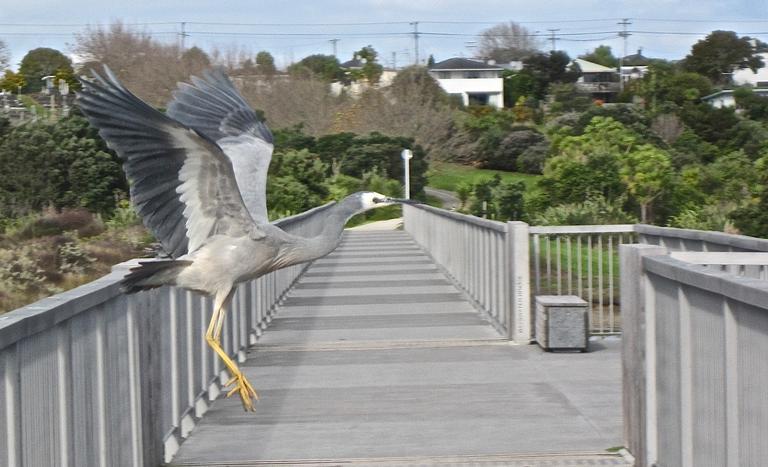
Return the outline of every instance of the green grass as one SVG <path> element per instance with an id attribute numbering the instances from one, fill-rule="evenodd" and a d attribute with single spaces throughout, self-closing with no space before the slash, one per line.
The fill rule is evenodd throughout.
<path id="1" fill-rule="evenodd" d="M 497 174 L 501 177 L 502 181 L 523 181 L 526 185 L 527 191 L 532 191 L 536 189 L 536 182 L 541 176 L 537 175 L 486 169 L 479 169 L 469 166 L 454 163 L 440 162 L 432 162 L 429 170 L 427 174 L 428 180 L 428 186 L 440 189 L 455 191 L 457 186 L 463 183 L 472 184 L 484 179 L 489 179 L 493 177 Z"/>

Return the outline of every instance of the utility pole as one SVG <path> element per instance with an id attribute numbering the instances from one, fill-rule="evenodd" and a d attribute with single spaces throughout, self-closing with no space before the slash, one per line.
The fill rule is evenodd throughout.
<path id="1" fill-rule="evenodd" d="M 552 44 L 551 52 L 552 51 L 556 51 L 556 42 L 558 39 L 556 36 L 556 32 L 560 30 L 561 29 L 547 29 L 550 33 L 550 40 Z"/>
<path id="2" fill-rule="evenodd" d="M 182 54 L 185 50 L 185 39 L 188 35 L 186 32 L 186 22 L 181 22 L 180 25 L 180 50 Z"/>
<path id="3" fill-rule="evenodd" d="M 414 43 L 414 50 L 415 64 L 418 65 L 419 63 L 419 36 L 418 27 L 419 21 L 415 21 L 410 23 L 413 27 L 413 34 L 412 32 Z"/>
<path id="4" fill-rule="evenodd" d="M 617 23 L 617 24 L 622 26 L 622 30 L 618 35 L 623 38 L 623 53 L 619 60 L 619 76 L 620 92 L 623 92 L 624 88 L 624 78 L 622 74 L 623 62 L 624 57 L 627 56 L 627 39 L 630 35 L 626 27 L 632 24 L 629 20 L 629 18 L 623 18 L 621 22 Z"/>
<path id="5" fill-rule="evenodd" d="M 397 68 L 396 56 L 397 52 L 393 50 L 392 55 L 392 66 L 393 70 L 396 70 Z"/>
<path id="6" fill-rule="evenodd" d="M 328 41 L 332 43 L 333 55 L 335 58 L 337 55 L 337 43 L 340 41 L 338 40 L 340 39 L 336 38 Z"/>

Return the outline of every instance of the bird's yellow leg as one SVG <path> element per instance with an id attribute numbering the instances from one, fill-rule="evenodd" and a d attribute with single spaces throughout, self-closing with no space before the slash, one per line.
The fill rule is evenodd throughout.
<path id="1" fill-rule="evenodd" d="M 232 377 L 224 386 L 228 386 L 234 383 L 235 387 L 227 393 L 227 398 L 237 392 L 242 401 L 243 407 L 246 411 L 254 411 L 253 400 L 258 400 L 258 395 L 240 370 L 236 363 L 230 358 L 222 348 L 220 344 L 220 340 L 226 309 L 225 305 L 228 300 L 229 294 L 223 300 L 219 300 L 218 295 L 215 301 L 214 310 L 206 334 L 206 341 L 211 348 L 217 353 L 229 371 Z"/>

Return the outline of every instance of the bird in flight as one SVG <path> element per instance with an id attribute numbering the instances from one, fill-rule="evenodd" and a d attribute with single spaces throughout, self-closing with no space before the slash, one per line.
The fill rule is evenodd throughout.
<path id="1" fill-rule="evenodd" d="M 289 234 L 267 220 L 266 179 L 273 148 L 272 134 L 264 122 L 248 104 L 221 69 L 208 70 L 201 78 L 192 77 L 191 84 L 180 84 L 165 114 L 148 105 L 125 88 L 106 66 L 103 76 L 94 72 L 93 79 L 81 79 L 82 88 L 77 97 L 79 107 L 104 140 L 120 157 L 129 182 L 131 199 L 142 220 L 160 242 L 171 259 L 142 261 L 126 275 L 121 284 L 126 294 L 167 285 L 172 285 L 214 296 L 213 313 L 205 335 L 206 341 L 221 359 L 230 373 L 228 396 L 238 394 L 246 411 L 253 410 L 257 392 L 221 346 L 220 339 L 227 306 L 238 283 L 256 278 L 272 271 L 325 256 L 339 244 L 346 222 L 354 215 L 373 208 L 411 201 L 391 198 L 375 192 L 360 192 L 350 195 L 328 209 L 321 234 L 308 238 Z"/>

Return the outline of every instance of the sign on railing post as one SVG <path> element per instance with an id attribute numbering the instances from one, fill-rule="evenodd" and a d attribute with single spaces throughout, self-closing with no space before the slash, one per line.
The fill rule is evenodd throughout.
<path id="1" fill-rule="evenodd" d="M 530 287 L 529 226 L 526 222 L 512 221 L 507 223 L 507 248 L 509 265 L 507 269 L 508 273 L 509 288 L 508 299 L 512 305 L 508 307 L 509 316 L 508 323 L 509 338 L 520 344 L 529 344 L 532 338 L 531 329 Z"/>

